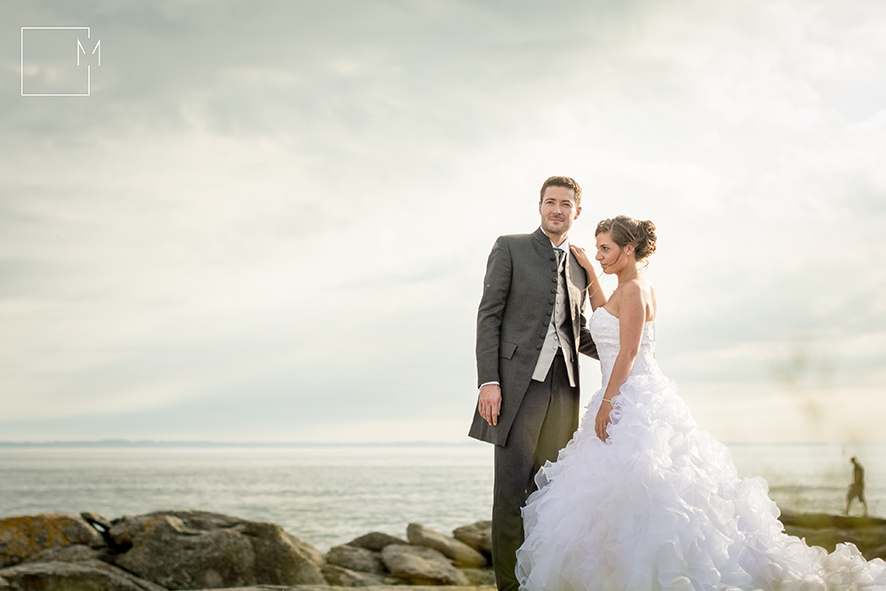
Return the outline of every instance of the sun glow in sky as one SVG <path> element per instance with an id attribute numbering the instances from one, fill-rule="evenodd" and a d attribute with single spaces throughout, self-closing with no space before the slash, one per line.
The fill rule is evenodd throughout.
<path id="1" fill-rule="evenodd" d="M 486 257 L 498 234 L 532 232 L 538 225 L 537 190 L 548 175 L 569 174 L 584 187 L 585 199 L 570 240 L 591 247 L 596 220 L 622 213 L 656 222 L 660 241 L 648 271 L 658 294 L 658 360 L 689 402 L 699 423 L 723 441 L 881 441 L 886 377 L 886 167 L 886 4 L 875 0 L 562 2 L 185 2 L 9 1 L 0 6 L 0 131 L 0 441 L 131 439 L 243 441 L 465 441 L 476 395 L 474 324 Z M 89 97 L 22 97 L 22 26 L 91 26 L 91 43 L 101 39 L 101 66 L 91 54 L 91 92 Z M 23 82 L 47 89 L 70 75 L 67 70 L 29 65 Z M 588 358 L 581 366 L 584 401 L 600 386 L 598 365 Z M 35 45 L 28 55 L 49 60 Z"/>

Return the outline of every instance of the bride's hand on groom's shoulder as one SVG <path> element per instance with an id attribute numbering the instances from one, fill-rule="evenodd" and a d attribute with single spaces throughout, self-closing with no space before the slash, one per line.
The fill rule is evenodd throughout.
<path id="1" fill-rule="evenodd" d="M 582 267 L 590 274 L 594 274 L 595 272 L 591 261 L 584 248 L 574 245 L 570 245 L 570 250 Z"/>

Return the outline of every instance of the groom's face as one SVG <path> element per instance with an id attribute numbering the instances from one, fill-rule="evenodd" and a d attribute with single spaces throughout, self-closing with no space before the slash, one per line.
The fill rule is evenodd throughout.
<path id="1" fill-rule="evenodd" d="M 579 216 L 581 209 L 575 202 L 575 192 L 570 188 L 558 186 L 549 186 L 542 197 L 539 207 L 539 212 L 541 216 L 541 227 L 546 233 L 556 235 L 565 235 L 572 226 L 575 219 Z"/>

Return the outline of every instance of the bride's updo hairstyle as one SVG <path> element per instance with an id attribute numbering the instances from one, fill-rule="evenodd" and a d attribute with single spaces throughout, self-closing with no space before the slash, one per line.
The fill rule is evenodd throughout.
<path id="1" fill-rule="evenodd" d="M 605 232 L 609 232 L 615 244 L 621 248 L 630 245 L 634 245 L 634 255 L 637 260 L 645 259 L 655 252 L 656 242 L 655 225 L 649 220 L 642 221 L 621 215 L 614 218 L 602 220 L 597 226 L 595 236 Z"/>

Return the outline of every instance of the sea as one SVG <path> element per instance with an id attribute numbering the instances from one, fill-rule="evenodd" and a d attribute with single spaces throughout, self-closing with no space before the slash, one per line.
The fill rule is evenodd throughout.
<path id="1" fill-rule="evenodd" d="M 460 444 L 322 445 L 261 446 L 251 445 L 92 445 L 34 446 L 0 445 L 0 517 L 62 512 L 66 513 L 95 512 L 109 518 L 173 509 L 196 509 L 225 513 L 248 519 L 274 522 L 323 551 L 374 530 L 405 537 L 407 524 L 415 522 L 446 532 L 463 525 L 492 517 L 492 447 L 482 443 Z M 850 457 L 856 455 L 866 469 L 866 494 L 871 514 L 886 515 L 886 445 L 784 444 L 733 444 L 728 446 L 741 477 L 761 476 L 768 482 L 771 498 L 782 508 L 798 511 L 840 513 L 844 510 L 846 490 L 853 477 Z M 861 507 L 855 500 L 851 513 L 860 515 Z"/>

